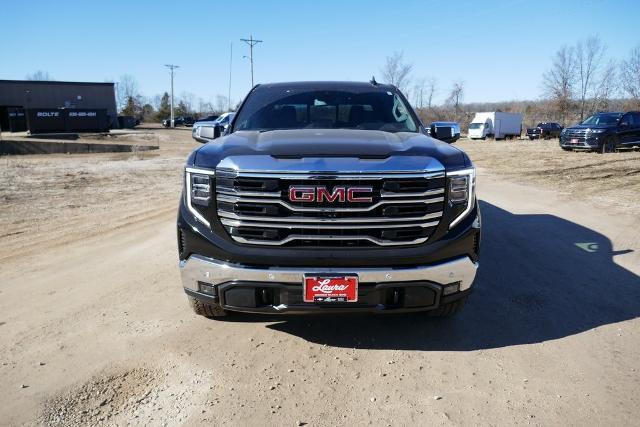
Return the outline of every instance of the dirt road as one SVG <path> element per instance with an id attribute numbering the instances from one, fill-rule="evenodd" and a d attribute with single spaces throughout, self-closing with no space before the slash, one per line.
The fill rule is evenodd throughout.
<path id="1" fill-rule="evenodd" d="M 0 233 L 0 424 L 199 425 L 203 423 L 246 425 L 321 425 L 493 424 L 634 425 L 640 415 L 640 235 L 637 216 L 600 208 L 589 201 L 570 200 L 556 191 L 513 183 L 481 166 L 478 179 L 484 224 L 481 263 L 475 291 L 461 316 L 446 321 L 418 316 L 285 317 L 233 316 L 221 322 L 192 315 L 180 285 L 174 225 L 181 161 L 192 146 L 183 134 L 177 146 L 174 134 L 168 134 L 158 157 L 144 158 L 143 169 L 128 165 L 114 172 L 104 164 L 106 157 L 63 159 L 104 179 L 80 188 L 70 187 L 63 204 L 60 193 L 51 199 L 62 213 L 32 230 L 27 220 L 17 236 L 4 228 Z M 12 216 L 22 212 L 23 201 L 12 206 Z M 18 192 L 7 191 L 5 200 L 14 203 Z M 119 176 L 122 198 L 117 198 L 117 179 L 110 175 Z M 157 192 L 150 202 L 144 200 L 150 189 Z M 52 162 L 35 159 L 20 162 Z"/>

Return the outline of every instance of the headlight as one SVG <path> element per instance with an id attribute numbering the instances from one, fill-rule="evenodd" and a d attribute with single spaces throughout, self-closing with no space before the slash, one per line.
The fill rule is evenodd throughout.
<path id="1" fill-rule="evenodd" d="M 596 133 L 597 134 L 602 133 L 606 131 L 606 129 L 590 129 L 591 134 L 592 133 Z"/>
<path id="2" fill-rule="evenodd" d="M 561 132 L 561 135 L 564 135 L 566 132 L 566 128 L 563 128 Z"/>
<path id="3" fill-rule="evenodd" d="M 471 211 L 475 203 L 475 185 L 476 173 L 475 168 L 470 168 L 447 173 L 449 190 L 449 202 L 455 207 L 461 208 L 462 212 L 450 223 L 449 228 L 452 228 L 465 218 Z"/>
<path id="4" fill-rule="evenodd" d="M 211 170 L 187 167 L 185 170 L 185 197 L 188 209 L 193 214 L 196 219 L 204 224 L 208 227 L 210 224 L 196 208 L 194 205 L 208 207 L 211 201 L 211 182 L 215 172 Z"/>

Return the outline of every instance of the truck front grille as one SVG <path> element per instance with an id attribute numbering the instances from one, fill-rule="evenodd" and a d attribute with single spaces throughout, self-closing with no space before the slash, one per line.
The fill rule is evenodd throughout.
<path id="1" fill-rule="evenodd" d="M 587 130 L 585 129 L 567 129 L 564 134 L 565 138 L 569 139 L 573 139 L 573 138 L 581 140 L 584 140 L 587 135 Z"/>
<path id="2" fill-rule="evenodd" d="M 404 174 L 296 174 L 250 173 L 222 170 L 216 170 L 216 203 L 219 220 L 231 238 L 240 243 L 252 245 L 342 247 L 410 245 L 424 243 L 436 228 L 443 214 L 445 190 L 445 177 L 444 172 Z M 292 201 L 289 192 L 292 187 L 316 191 L 319 187 L 336 200 L 328 201 L 326 196 L 319 202 L 315 200 L 306 202 Z M 354 188 L 367 189 L 352 201 L 337 197 L 339 191 Z M 371 197 L 370 201 L 358 201 L 362 196 Z"/>

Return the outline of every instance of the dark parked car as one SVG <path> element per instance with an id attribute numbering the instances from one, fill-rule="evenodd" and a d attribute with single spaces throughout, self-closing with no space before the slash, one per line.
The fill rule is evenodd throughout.
<path id="1" fill-rule="evenodd" d="M 175 127 L 182 126 L 192 126 L 195 122 L 194 118 L 189 116 L 190 117 L 184 117 L 180 116 L 174 118 L 174 125 Z M 170 127 L 170 118 L 166 118 L 168 119 L 164 119 L 162 123 L 164 127 Z"/>
<path id="2" fill-rule="evenodd" d="M 615 152 L 619 149 L 640 147 L 640 112 L 601 112 L 592 115 L 578 125 L 564 129 L 561 134 L 560 145 L 564 150 L 572 150 L 577 149 L 597 151 L 601 153 Z"/>
<path id="3" fill-rule="evenodd" d="M 182 117 L 175 117 L 174 120 L 174 126 L 176 126 L 176 127 L 184 124 L 184 118 Z M 169 118 L 165 118 L 162 123 L 164 127 L 171 127 L 171 119 Z"/>
<path id="4" fill-rule="evenodd" d="M 539 139 L 544 139 L 559 138 L 563 128 L 560 124 L 553 122 L 541 122 L 536 125 L 536 127 L 531 128 L 527 128 L 527 135 L 530 140 Z"/>
<path id="5" fill-rule="evenodd" d="M 455 122 L 440 121 L 436 121 L 431 123 L 427 129 L 427 133 L 432 137 L 448 143 L 453 143 L 457 141 L 460 137 L 460 127 L 459 123 Z"/>

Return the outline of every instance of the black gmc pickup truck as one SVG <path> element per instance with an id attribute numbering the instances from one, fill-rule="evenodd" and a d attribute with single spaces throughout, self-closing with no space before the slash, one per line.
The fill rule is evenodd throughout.
<path id="1" fill-rule="evenodd" d="M 208 317 L 222 316 L 230 311 L 274 313 L 363 311 L 385 313 L 425 310 L 435 316 L 449 316 L 459 311 L 470 293 L 477 268 L 480 239 L 480 213 L 475 194 L 475 169 L 465 152 L 431 137 L 397 87 L 373 83 L 333 82 L 306 82 L 257 85 L 251 90 L 223 135 L 221 128 L 212 129 L 211 141 L 189 154 L 184 173 L 184 188 L 177 220 L 179 263 L 184 289 L 195 312 Z"/>

